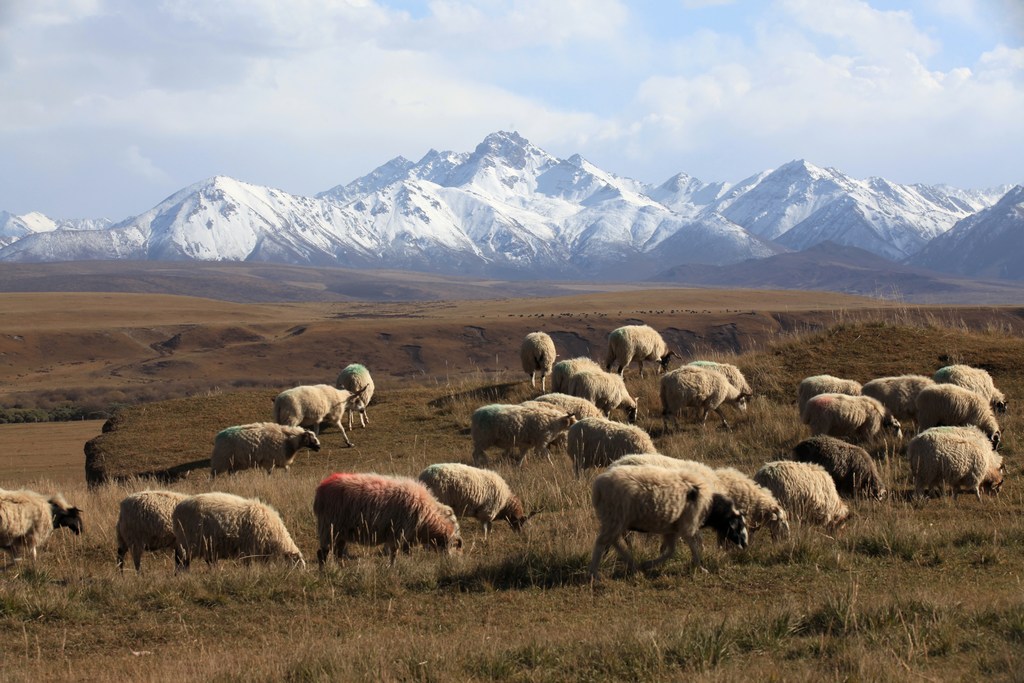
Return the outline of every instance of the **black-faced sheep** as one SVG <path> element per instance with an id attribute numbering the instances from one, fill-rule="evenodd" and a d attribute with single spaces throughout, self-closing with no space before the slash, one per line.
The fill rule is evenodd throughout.
<path id="1" fill-rule="evenodd" d="M 703 426 L 706 422 L 707 416 L 713 411 L 720 417 L 724 426 L 730 427 L 721 409 L 722 404 L 728 403 L 745 412 L 748 396 L 738 389 L 721 373 L 702 367 L 687 365 L 672 371 L 663 376 L 660 383 L 660 395 L 664 428 L 668 431 L 670 417 L 677 426 L 678 420 L 683 411 L 691 408 L 696 410 Z"/>
<path id="2" fill-rule="evenodd" d="M 818 395 L 828 393 L 836 393 L 854 396 L 861 395 L 862 389 L 861 384 L 853 380 L 839 378 L 831 375 L 823 374 L 808 377 L 802 380 L 798 387 L 798 413 L 802 415 L 807 401 Z"/>
<path id="3" fill-rule="evenodd" d="M 280 393 L 274 400 L 274 421 L 281 425 L 306 427 L 318 435 L 322 424 L 334 425 L 340 431 L 347 446 L 353 446 L 342 423 L 346 410 L 355 410 L 361 413 L 366 411 L 361 392 L 354 393 L 325 384 L 297 386 Z"/>
<path id="4" fill-rule="evenodd" d="M 511 457 L 513 448 L 519 448 L 517 464 L 522 465 L 530 449 L 550 459 L 549 445 L 565 433 L 576 421 L 575 417 L 554 405 L 537 402 L 525 402 L 525 404 L 494 404 L 478 408 L 473 414 L 471 420 L 471 434 L 473 442 L 473 458 L 474 464 L 487 466 L 488 461 L 485 451 L 494 447 L 505 448 L 505 458 Z"/>
<path id="5" fill-rule="evenodd" d="M 770 490 L 791 516 L 805 523 L 823 525 L 833 529 L 841 527 L 849 517 L 849 509 L 839 496 L 834 481 L 829 473 L 820 465 L 809 463 L 790 461 L 773 461 L 765 464 L 754 474 L 753 481 Z"/>
<path id="6" fill-rule="evenodd" d="M 682 537 L 691 548 L 693 567 L 702 567 L 700 529 L 711 526 L 718 534 L 720 541 L 729 541 L 741 547 L 747 547 L 748 533 L 743 516 L 728 497 L 715 491 L 713 483 L 689 471 L 646 465 L 612 468 L 594 478 L 592 486 L 592 503 L 600 525 L 590 564 L 590 574 L 594 581 L 599 581 L 599 563 L 609 547 L 614 547 L 631 572 L 635 570 L 635 561 L 623 541 L 624 534 L 631 531 L 662 535 L 662 553 L 655 559 L 643 564 L 645 570 L 658 566 L 673 555 L 678 538 Z"/>
<path id="7" fill-rule="evenodd" d="M 624 369 L 634 361 L 638 363 L 640 376 L 643 377 L 643 362 L 648 361 L 658 363 L 658 372 L 665 371 L 671 358 L 677 354 L 669 348 L 659 333 L 648 325 L 627 325 L 614 330 L 609 334 L 605 370 L 610 372 L 613 365 L 617 365 L 617 373 L 621 376 Z"/>
<path id="8" fill-rule="evenodd" d="M 838 437 L 848 437 L 864 441 L 881 437 L 883 430 L 889 430 L 898 439 L 902 438 L 901 426 L 898 420 L 877 400 L 867 396 L 855 396 L 837 393 L 818 394 L 808 400 L 801 415 L 802 422 L 810 427 L 813 434 L 822 434 Z"/>
<path id="9" fill-rule="evenodd" d="M 67 528 L 77 535 L 82 532 L 82 519 L 80 509 L 69 505 L 60 494 L 48 497 L 31 490 L 0 490 L 0 548 L 9 553 L 16 561 L 21 560 L 26 552 L 30 554 L 33 560 L 37 559 L 37 552 L 46 542 L 53 530 L 63 527 Z"/>
<path id="10" fill-rule="evenodd" d="M 435 550 L 450 553 L 461 550 L 463 544 L 457 519 L 452 508 L 438 501 L 423 483 L 404 477 L 391 477 L 369 473 L 335 473 L 325 478 L 316 489 L 313 505 L 319 542 L 318 561 L 322 566 L 332 553 L 339 559 L 346 557 L 346 544 L 384 545 L 393 566 L 399 549 L 407 554 L 414 543 Z"/>
<path id="11" fill-rule="evenodd" d="M 547 375 L 551 373 L 556 357 L 556 349 L 553 341 L 549 335 L 543 332 L 533 332 L 526 335 L 521 346 L 521 361 L 524 372 L 530 375 L 531 386 L 536 387 L 535 380 L 536 373 L 540 373 L 542 391 L 546 391 L 545 383 Z"/>
<path id="12" fill-rule="evenodd" d="M 496 472 L 459 463 L 440 463 L 428 466 L 418 475 L 418 480 L 424 484 L 440 502 L 451 507 L 458 518 L 472 517 L 482 522 L 485 541 L 495 518 L 507 521 L 513 530 L 520 531 L 528 519 L 520 499 L 514 494 L 505 480 Z"/>
<path id="13" fill-rule="evenodd" d="M 921 375 L 904 375 L 900 376 L 878 378 L 865 383 L 862 388 L 862 394 L 874 398 L 880 402 L 899 420 L 916 420 L 917 416 L 916 400 L 920 391 L 935 384 L 932 379 Z"/>
<path id="14" fill-rule="evenodd" d="M 255 560 L 269 561 L 278 557 L 304 567 L 304 559 L 276 510 L 256 499 L 249 499 L 221 492 L 210 492 L 187 497 L 176 505 L 172 514 L 172 523 L 177 544 L 183 551 L 178 569 L 187 570 L 193 559 L 199 557 L 211 565 L 223 558 L 238 558 L 248 562 Z"/>
<path id="15" fill-rule="evenodd" d="M 1007 408 L 1007 401 L 1005 395 L 996 388 L 990 374 L 985 370 L 962 364 L 941 367 L 934 375 L 934 382 L 942 384 L 953 384 L 973 391 L 985 397 L 996 412 L 1005 413 Z"/>
<path id="16" fill-rule="evenodd" d="M 263 422 L 227 427 L 215 436 L 211 460 L 211 476 L 257 467 L 265 469 L 269 475 L 275 467 L 282 467 L 287 471 L 300 449 L 307 448 L 314 451 L 320 451 L 320 442 L 312 432 L 300 427 L 285 426 L 270 422 Z"/>
<path id="17" fill-rule="evenodd" d="M 365 408 L 369 406 L 375 392 L 375 386 L 371 375 L 366 367 L 360 364 L 350 364 L 343 369 L 337 378 L 336 387 L 347 391 L 354 395 L 359 395 L 363 406 L 363 410 L 348 410 L 348 428 L 353 429 L 353 420 L 354 414 L 358 413 L 361 426 L 365 428 L 369 421 Z"/>
<path id="18" fill-rule="evenodd" d="M 980 501 L 982 491 L 993 495 L 998 494 L 1002 484 L 1005 471 L 1002 459 L 993 449 L 991 443 L 985 434 L 975 426 L 962 427 L 934 427 L 920 433 L 908 444 L 908 456 L 915 485 L 916 496 L 920 497 L 937 487 L 941 493 L 943 485 L 949 485 L 955 498 L 961 489 L 973 491 Z"/>
<path id="19" fill-rule="evenodd" d="M 627 422 L 635 423 L 637 416 L 637 402 L 628 392 L 621 376 L 601 370 L 591 371 L 584 370 L 576 373 L 569 380 L 565 393 L 591 401 L 608 417 L 613 410 L 621 408 L 626 412 Z"/>
<path id="20" fill-rule="evenodd" d="M 751 388 L 741 371 L 737 366 L 730 364 L 704 360 L 697 360 L 689 363 L 687 365 L 713 370 L 725 376 L 733 386 L 748 397 L 752 397 L 753 393 Z"/>
<path id="21" fill-rule="evenodd" d="M 825 468 L 832 477 L 840 495 L 850 497 L 863 496 L 881 499 L 885 496 L 886 492 L 876 465 L 866 450 L 860 447 L 830 436 L 820 435 L 802 441 L 793 448 L 793 460 L 801 462 L 815 463 Z"/>
<path id="22" fill-rule="evenodd" d="M 556 362 L 551 373 L 552 383 L 551 392 L 567 393 L 570 380 L 577 373 L 583 371 L 603 371 L 602 367 L 596 362 L 589 358 L 583 357 L 579 357 L 571 359 Z"/>
<path id="23" fill-rule="evenodd" d="M 591 417 L 578 421 L 569 429 L 567 437 L 567 452 L 573 463 L 574 471 L 578 478 L 583 469 L 607 466 L 623 455 L 639 453 L 655 453 L 656 449 L 649 435 L 642 428 L 612 421 L 602 417 Z"/>
<path id="24" fill-rule="evenodd" d="M 987 435 L 994 448 L 998 448 L 1002 439 L 999 425 L 987 399 L 977 393 L 954 384 L 938 384 L 920 391 L 917 401 L 919 427 L 923 430 L 939 426 L 977 426 Z"/>
<path id="25" fill-rule="evenodd" d="M 123 571 L 125 555 L 130 551 L 136 572 L 141 571 L 141 559 L 143 551 L 152 551 L 166 549 L 174 549 L 175 565 L 180 566 L 184 559 L 182 552 L 176 541 L 172 520 L 174 508 L 187 497 L 187 494 L 163 490 L 148 490 L 129 495 L 122 500 L 119 507 L 119 515 L 116 525 L 117 555 L 117 567 Z"/>

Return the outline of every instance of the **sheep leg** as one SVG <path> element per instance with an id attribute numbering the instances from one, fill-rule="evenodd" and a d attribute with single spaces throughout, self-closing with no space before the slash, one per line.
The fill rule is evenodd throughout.
<path id="1" fill-rule="evenodd" d="M 727 429 L 731 429 L 724 415 L 721 410 L 721 405 L 713 410 L 721 418 L 723 426 Z M 706 412 L 705 416 L 706 418 L 707 414 Z"/>
<path id="2" fill-rule="evenodd" d="M 117 566 L 119 570 L 123 573 L 124 567 L 124 558 L 128 551 L 128 547 L 119 541 L 117 549 Z"/>
<path id="3" fill-rule="evenodd" d="M 520 449 L 518 457 L 516 461 L 518 467 L 522 467 L 525 461 L 529 449 L 528 447 L 524 447 Z M 547 456 L 550 462 L 550 455 Z"/>
<path id="4" fill-rule="evenodd" d="M 601 560 L 607 551 L 609 547 L 607 544 L 602 544 L 599 539 L 594 546 L 589 571 L 592 580 L 596 581 L 600 580 L 598 569 Z"/>
<path id="5" fill-rule="evenodd" d="M 486 467 L 489 463 L 485 453 L 484 449 L 480 448 L 474 448 L 472 456 L 474 464 L 478 466 Z"/>
<path id="6" fill-rule="evenodd" d="M 654 559 L 644 562 L 642 566 L 644 571 L 648 571 L 664 563 L 675 553 L 676 545 L 676 533 L 663 534 L 660 555 Z"/>
<path id="7" fill-rule="evenodd" d="M 702 542 L 699 532 L 686 539 L 691 551 L 692 561 L 692 567 L 695 569 L 699 569 L 706 571 L 703 566 L 702 561 Z"/>
<path id="8" fill-rule="evenodd" d="M 531 381 L 531 387 L 535 389 L 535 371 L 531 371 L 530 379 Z"/>
<path id="9" fill-rule="evenodd" d="M 353 443 L 350 440 L 342 424 L 340 418 L 337 423 L 337 427 L 341 432 L 344 439 L 346 443 L 347 447 L 353 447 Z"/>
<path id="10" fill-rule="evenodd" d="M 143 551 L 143 547 L 138 545 L 131 547 L 131 553 L 134 567 L 137 573 L 141 571 L 141 559 Z"/>

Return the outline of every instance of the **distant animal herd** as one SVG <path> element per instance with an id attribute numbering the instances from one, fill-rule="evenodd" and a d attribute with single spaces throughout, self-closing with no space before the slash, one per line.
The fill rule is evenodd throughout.
<path id="1" fill-rule="evenodd" d="M 439 463 L 428 466 L 416 478 L 344 472 L 328 475 L 312 494 L 320 563 L 348 557 L 348 543 L 383 546 L 393 565 L 398 554 L 416 545 L 455 553 L 463 546 L 459 518 L 471 517 L 481 522 L 485 541 L 497 519 L 520 531 L 530 516 L 504 479 L 489 467 L 488 450 L 499 449 L 521 467 L 530 453 L 551 459 L 550 447 L 565 448 L 578 478 L 594 468 L 606 468 L 592 480 L 591 501 L 599 524 L 589 570 L 596 581 L 604 554 L 613 547 L 630 570 L 637 568 L 627 538 L 631 531 L 662 537 L 660 555 L 642 566 L 648 570 L 672 557 L 679 538 L 690 546 L 693 566 L 701 567 L 701 528 L 713 528 L 721 542 L 746 547 L 755 531 L 765 526 L 774 540 L 788 537 L 791 520 L 838 529 L 851 514 L 844 498 L 884 498 L 888 493 L 866 445 L 889 434 L 900 440 L 904 423 L 917 425 L 906 449 L 916 497 L 944 491 L 998 494 L 1006 471 L 997 450 L 1002 437 L 996 414 L 1006 412 L 1008 402 L 986 371 L 964 365 L 944 366 L 931 377 L 912 375 L 877 378 L 865 384 L 824 374 L 805 378 L 795 390 L 800 419 L 815 435 L 795 445 L 790 459 L 767 462 L 751 477 L 730 466 L 714 469 L 703 463 L 659 454 L 650 435 L 635 424 L 638 404 L 628 391 L 622 373 L 635 362 L 642 378 L 645 362 L 657 366 L 665 434 L 686 418 L 704 424 L 713 411 L 729 429 L 723 405 L 744 412 L 754 392 L 737 366 L 699 359 L 669 371 L 674 353 L 653 327 L 631 324 L 610 332 L 604 366 L 586 357 L 556 362 L 556 345 L 544 331 L 527 334 L 521 345 L 522 368 L 545 393 L 517 404 L 489 404 L 471 414 L 472 463 Z M 186 570 L 195 557 L 212 563 L 221 558 L 284 558 L 305 567 L 304 559 L 277 512 L 264 502 L 215 491 L 194 495 L 150 489 L 123 498 L 116 527 L 118 567 L 130 552 L 137 571 L 144 551 L 173 550 L 176 570 Z M 229 426 L 214 436 L 210 479 L 246 469 L 287 470 L 301 449 L 320 450 L 319 429 L 331 425 L 352 445 L 343 423 L 369 425 L 367 411 L 376 387 L 366 367 L 352 363 L 341 372 L 335 384 L 303 385 L 281 392 L 273 401 L 274 421 Z M 17 560 L 36 553 L 57 527 L 82 532 L 82 513 L 58 495 L 0 490 L 0 545 Z M 619 410 L 627 423 L 610 419 Z"/>

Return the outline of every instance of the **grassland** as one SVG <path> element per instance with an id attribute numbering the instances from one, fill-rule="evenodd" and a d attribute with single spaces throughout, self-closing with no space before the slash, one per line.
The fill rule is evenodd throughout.
<path id="1" fill-rule="evenodd" d="M 192 465 L 200 467 L 168 486 L 185 491 L 210 490 L 202 463 L 217 428 L 267 417 L 272 389 L 217 389 L 125 410 L 102 442 L 108 475 L 122 480 L 101 486 L 63 485 L 66 496 L 88 512 L 86 532 L 78 538 L 58 532 L 37 564 L 9 565 L 0 575 L 0 676 L 6 679 L 429 680 L 820 680 L 1019 680 L 1024 662 L 1024 487 L 1020 487 L 1020 412 L 1016 403 L 1024 388 L 1024 344 L 1011 311 L 951 317 L 895 309 L 881 316 L 874 311 L 834 313 L 828 325 L 767 336 L 740 355 L 701 354 L 737 363 L 759 395 L 731 431 L 691 426 L 666 435 L 658 419 L 657 379 L 628 376 L 627 383 L 640 398 L 641 420 L 662 452 L 752 471 L 807 435 L 795 416 L 794 388 L 801 376 L 826 371 L 863 380 L 890 373 L 929 372 L 950 361 L 988 367 L 1012 402 L 1004 421 L 1008 482 L 999 498 L 911 501 L 900 444 L 880 444 L 875 450 L 894 495 L 882 503 L 857 501 L 852 521 L 834 537 L 804 526 L 782 543 L 758 535 L 744 552 L 724 552 L 706 541 L 708 574 L 690 572 L 686 550 L 653 575 L 627 575 L 608 557 L 603 585 L 591 586 L 585 570 L 596 529 L 589 503 L 588 481 L 574 479 L 567 458 L 498 467 L 531 509 L 542 509 L 521 535 L 499 526 L 486 544 L 475 521 L 464 521 L 465 553 L 449 559 L 418 550 L 391 569 L 374 549 L 358 549 L 359 559 L 321 571 L 224 563 L 175 577 L 168 554 L 145 556 L 142 576 L 119 576 L 113 563 L 116 504 L 125 493 L 152 485 L 129 474 Z M 469 416 L 482 402 L 523 400 L 532 394 L 519 372 L 478 368 L 439 379 L 387 378 L 370 408 L 371 426 L 352 431 L 355 448 L 343 449 L 340 434 L 327 431 L 322 453 L 302 455 L 288 474 L 247 472 L 215 481 L 217 488 L 261 498 L 278 508 L 307 558 L 314 556 L 312 491 L 325 473 L 343 469 L 414 475 L 428 463 L 469 459 Z M 657 544 L 640 542 L 637 552 L 650 557 Z M 496 318 L 493 306 L 478 312 Z"/>

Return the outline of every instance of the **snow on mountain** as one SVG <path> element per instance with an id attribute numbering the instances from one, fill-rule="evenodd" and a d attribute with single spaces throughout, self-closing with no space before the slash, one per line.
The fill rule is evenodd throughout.
<path id="1" fill-rule="evenodd" d="M 936 238 L 908 261 L 913 265 L 949 273 L 979 277 L 1024 280 L 1024 262 L 1020 259 L 1024 251 L 1024 186 L 1018 185 L 1010 190 L 995 204 L 961 220 L 952 229 Z"/>
<path id="2" fill-rule="evenodd" d="M 731 186 L 726 183 L 706 183 L 685 173 L 679 173 L 662 184 L 647 191 L 648 196 L 673 210 L 684 215 L 692 216 L 707 206 L 721 199 Z"/>
<path id="3" fill-rule="evenodd" d="M 0 211 L 0 247 L 6 246 L 27 236 L 38 233 L 46 233 L 61 230 L 73 231 L 78 230 L 93 230 L 104 229 L 110 225 L 111 221 L 104 219 L 53 219 L 38 212 L 32 212 L 21 215 L 14 215 L 4 211 Z"/>

